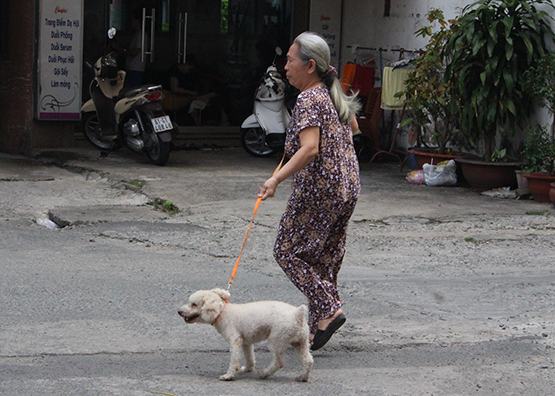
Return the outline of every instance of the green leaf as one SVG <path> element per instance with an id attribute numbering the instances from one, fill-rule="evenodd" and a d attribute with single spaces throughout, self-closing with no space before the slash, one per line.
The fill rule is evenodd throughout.
<path id="1" fill-rule="evenodd" d="M 496 43 L 495 41 L 490 39 L 491 40 L 488 40 L 487 50 L 488 54 L 490 57 L 494 55 L 493 54 L 495 47 Z"/>
<path id="2" fill-rule="evenodd" d="M 490 37 L 496 45 L 498 41 L 497 28 L 499 21 L 498 21 L 496 22 L 495 22 L 490 26 L 488 30 Z"/>
<path id="3" fill-rule="evenodd" d="M 496 105 L 492 104 L 490 104 L 490 105 L 487 116 L 487 121 L 491 123 L 495 122 L 497 111 Z"/>
<path id="4" fill-rule="evenodd" d="M 480 78 L 483 86 L 484 84 L 485 86 L 487 75 L 486 71 L 485 71 L 480 74 Z"/>
<path id="5" fill-rule="evenodd" d="M 511 45 L 507 47 L 506 50 L 505 56 L 507 61 L 510 61 L 512 59 L 514 52 L 514 47 Z"/>
<path id="6" fill-rule="evenodd" d="M 482 49 L 487 40 L 484 39 L 479 39 L 475 41 L 473 45 L 472 54 L 474 56 L 478 54 Z"/>
<path id="7" fill-rule="evenodd" d="M 512 37 L 506 37 L 506 40 L 505 40 L 508 45 L 510 46 L 514 46 L 514 42 Z"/>
<path id="8" fill-rule="evenodd" d="M 472 23 L 468 28 L 468 29 L 465 34 L 467 41 L 471 41 L 472 40 L 474 35 L 475 27 L 474 23 Z"/>
<path id="9" fill-rule="evenodd" d="M 503 73 L 503 78 L 505 82 L 507 89 L 508 92 L 512 92 L 513 89 L 515 84 L 514 83 L 514 79 L 512 74 L 508 70 L 504 70 Z"/>
<path id="10" fill-rule="evenodd" d="M 508 99 L 505 101 L 505 105 L 510 112 L 515 116 L 517 115 L 516 110 L 515 104 L 514 103 L 512 99 Z"/>
<path id="11" fill-rule="evenodd" d="M 415 120 L 412 118 L 406 118 L 400 123 L 400 127 L 403 128 L 407 126 L 411 125 L 415 123 Z"/>
<path id="12" fill-rule="evenodd" d="M 530 39 L 527 35 L 523 34 L 522 37 L 522 39 L 527 49 L 528 60 L 530 61 L 534 53 L 534 48 L 532 43 Z"/>
<path id="13" fill-rule="evenodd" d="M 507 17 L 502 20 L 502 22 L 505 27 L 505 37 L 509 37 L 512 29 L 513 28 L 514 20 L 512 17 Z"/>

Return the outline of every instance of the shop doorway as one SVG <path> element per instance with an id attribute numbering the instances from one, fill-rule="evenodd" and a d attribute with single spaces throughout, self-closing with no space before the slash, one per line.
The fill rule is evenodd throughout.
<path id="1" fill-rule="evenodd" d="M 120 44 L 129 49 L 139 44 L 140 49 L 132 60 L 128 53 L 124 62 L 127 71 L 137 69 L 137 65 L 145 65 L 138 82 L 163 84 L 165 91 L 164 107 L 180 126 L 192 128 L 207 127 L 239 127 L 241 123 L 252 111 L 254 91 L 265 68 L 272 60 L 275 46 L 288 47 L 291 35 L 292 0 L 112 0 L 104 4 L 105 32 L 109 26 L 117 27 Z M 99 35 L 85 31 L 85 39 Z M 93 0 L 87 0 L 90 4 L 101 12 L 99 5 L 92 5 Z"/>

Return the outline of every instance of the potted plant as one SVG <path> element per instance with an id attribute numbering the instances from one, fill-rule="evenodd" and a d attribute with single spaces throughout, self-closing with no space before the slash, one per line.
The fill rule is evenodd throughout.
<path id="1" fill-rule="evenodd" d="M 550 184 L 555 182 L 555 142 L 546 129 L 540 126 L 536 126 L 527 132 L 523 151 L 523 157 L 525 161 L 524 169 L 526 173 L 524 175 L 528 181 L 528 188 L 534 199 L 539 202 L 550 202 Z"/>
<path id="2" fill-rule="evenodd" d="M 527 121 L 532 109 L 530 93 L 524 87 L 524 73 L 546 53 L 545 36 L 552 40 L 554 35 L 549 23 L 549 15 L 538 6 L 553 6 L 549 0 L 480 0 L 462 9 L 463 13 L 452 26 L 453 31 L 446 45 L 444 54 L 448 62 L 445 78 L 453 87 L 453 95 L 460 110 L 459 121 L 462 133 L 478 155 L 479 160 L 458 159 L 465 177 L 472 187 L 486 189 L 509 185 L 516 186 L 515 171 L 520 164 L 516 162 L 506 162 L 515 157 L 512 139 L 519 128 Z"/>
<path id="3" fill-rule="evenodd" d="M 534 97 L 543 103 L 552 114 L 551 133 L 551 142 L 555 142 L 555 53 L 549 53 L 539 60 L 536 66 L 528 70 L 525 76 L 525 81 L 526 85 Z M 555 204 L 555 183 L 550 183 L 549 199 Z M 540 183 L 538 178 L 530 175 L 535 181 L 532 183 L 536 184 Z M 543 190 L 547 187 L 542 186 Z"/>
<path id="4" fill-rule="evenodd" d="M 555 140 L 555 53 L 550 52 L 538 60 L 539 61 L 526 72 L 524 78 L 524 84 L 527 90 L 529 91 L 533 98 L 541 102 L 547 107 L 553 117 L 551 127 L 551 135 L 553 140 Z"/>
<path id="5" fill-rule="evenodd" d="M 443 50 L 452 33 L 450 26 L 452 21 L 446 21 L 442 9 L 432 9 L 427 15 L 428 25 L 423 27 L 416 32 L 417 36 L 428 38 L 428 43 L 423 52 L 415 61 L 415 67 L 407 79 L 404 91 L 399 94 L 405 97 L 407 109 L 410 109 L 410 116 L 403 121 L 402 126 L 411 125 L 418 131 L 418 147 L 409 150 L 416 158 L 418 167 L 421 168 L 424 163 L 438 162 L 448 159 L 453 159 L 456 155 L 451 148 L 456 132 L 456 109 L 454 103 L 451 99 L 451 90 L 450 83 L 444 79 L 444 75 L 446 67 Z M 434 33 L 435 26 L 439 27 Z"/>

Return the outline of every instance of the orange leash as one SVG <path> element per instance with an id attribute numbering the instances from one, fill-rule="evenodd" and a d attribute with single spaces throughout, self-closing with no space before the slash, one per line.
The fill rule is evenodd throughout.
<path id="1" fill-rule="evenodd" d="M 255 218 L 259 207 L 262 202 L 262 198 L 258 197 L 255 203 L 250 221 L 244 234 L 242 244 L 237 258 L 231 273 L 228 279 L 228 283 L 227 290 L 229 291 L 234 280 L 237 274 L 238 268 L 245 248 L 251 233 Z M 280 162 L 271 175 L 273 176 L 281 169 L 284 161 L 285 153 Z"/>

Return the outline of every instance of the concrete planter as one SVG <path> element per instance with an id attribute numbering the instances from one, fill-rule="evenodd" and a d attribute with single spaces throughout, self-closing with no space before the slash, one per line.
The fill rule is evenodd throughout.
<path id="1" fill-rule="evenodd" d="M 519 190 L 528 190 L 528 182 L 525 176 L 525 174 L 526 172 L 522 170 L 516 170 L 515 173 L 517 181 L 517 185 Z"/>
<path id="2" fill-rule="evenodd" d="M 474 159 L 456 158 L 455 160 L 460 167 L 462 171 L 464 178 L 470 186 L 472 188 L 483 191 L 501 187 L 507 187 L 516 188 L 517 186 L 515 171 L 520 168 L 521 163 L 517 162 L 508 162 L 504 163 L 500 162 L 488 162 Z"/>
<path id="3" fill-rule="evenodd" d="M 409 153 L 412 153 L 415 157 L 418 169 L 422 169 L 422 167 L 425 163 L 432 164 L 436 164 L 440 162 L 458 158 L 462 154 L 454 153 L 443 153 L 435 151 L 431 149 L 417 148 L 413 148 L 408 150 Z"/>

